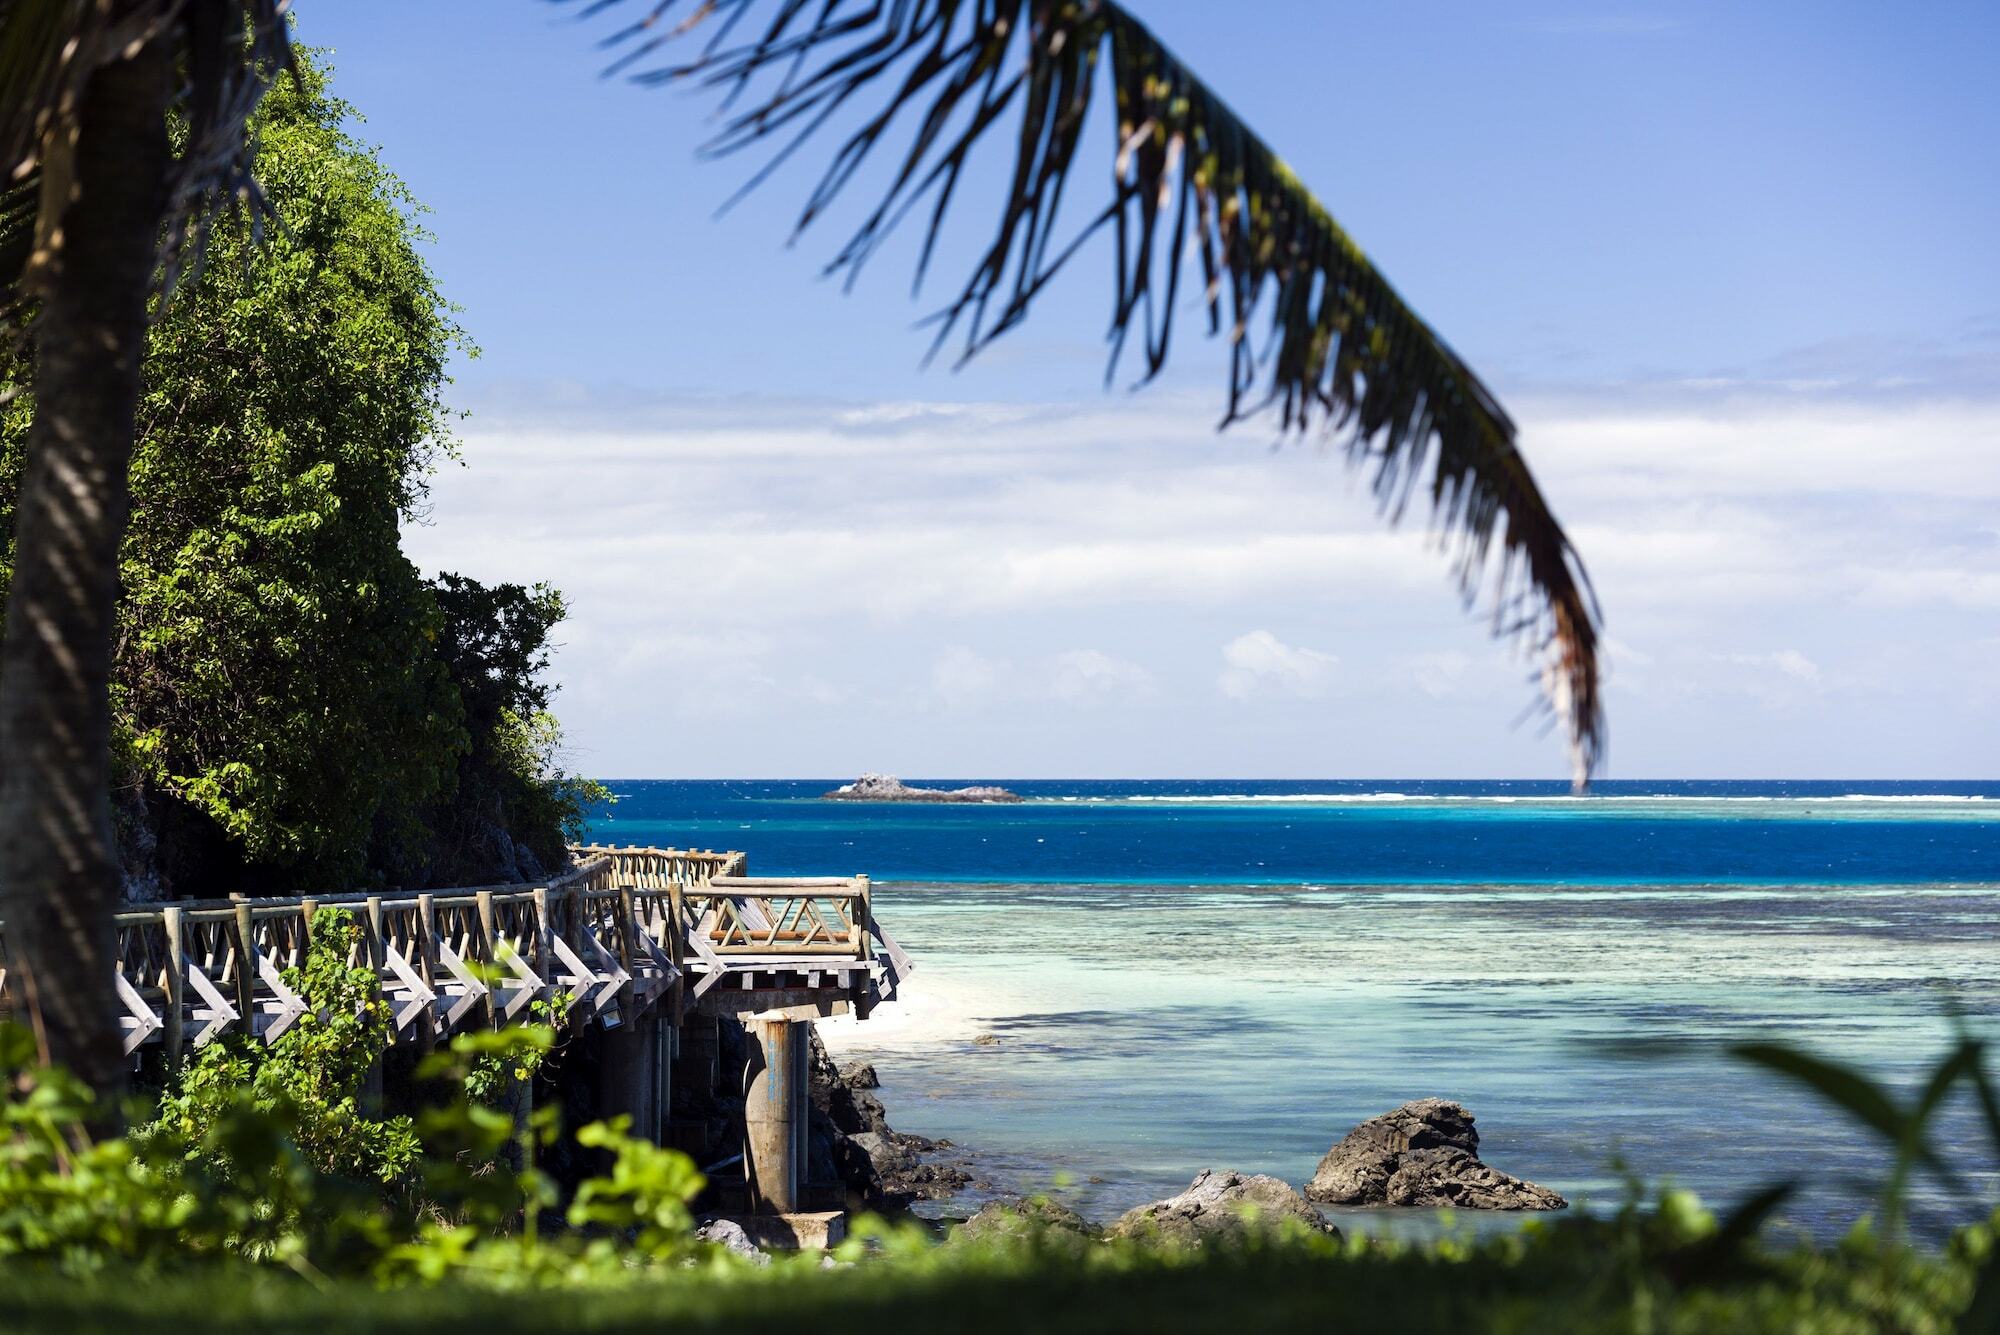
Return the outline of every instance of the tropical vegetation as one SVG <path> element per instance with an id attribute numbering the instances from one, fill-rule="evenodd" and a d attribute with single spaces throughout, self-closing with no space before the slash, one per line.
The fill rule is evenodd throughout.
<path id="1" fill-rule="evenodd" d="M 333 886 L 427 886 L 522 879 L 558 867 L 592 789 L 562 772 L 546 674 L 548 642 L 565 609 L 553 589 L 481 584 L 453 573 L 427 582 L 401 549 L 400 526 L 421 512 L 431 469 L 456 449 L 444 394 L 448 358 L 469 348 L 420 253 L 419 207 L 399 181 L 345 130 L 354 110 L 329 94 L 325 70 L 303 58 L 251 122 L 270 228 L 262 239 L 225 228 L 148 331 L 131 476 L 136 503 L 123 540 L 112 671 L 114 812 L 124 881 L 137 895 L 209 897 Z M 39 398 L 18 354 L 6 377 L 22 390 L 0 411 L 0 596 L 10 584 L 26 444 Z"/>

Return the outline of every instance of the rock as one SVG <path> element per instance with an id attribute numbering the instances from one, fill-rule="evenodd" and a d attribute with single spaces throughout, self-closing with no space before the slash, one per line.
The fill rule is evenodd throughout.
<path id="1" fill-rule="evenodd" d="M 849 1142 L 866 1154 L 878 1175 L 884 1178 L 907 1173 L 916 1169 L 919 1163 L 916 1152 L 891 1133 L 864 1132 L 848 1135 Z"/>
<path id="2" fill-rule="evenodd" d="M 815 1176 L 831 1175 L 845 1188 L 851 1208 L 900 1209 L 917 1199 L 946 1199 L 975 1182 L 964 1157 L 937 1160 L 936 1151 L 956 1148 L 890 1128 L 881 1100 L 871 1091 L 881 1084 L 874 1067 L 864 1062 L 837 1069 L 815 1030 L 809 1037 L 809 1097 L 813 1108 L 809 1133 L 809 1164 Z"/>
<path id="3" fill-rule="evenodd" d="M 989 1032 L 984 1032 L 975 1036 L 972 1040 L 973 1045 L 984 1047 L 997 1046 L 1000 1041 L 997 1036 Z"/>
<path id="4" fill-rule="evenodd" d="M 1046 1241 L 1058 1238 L 1085 1240 L 1093 1238 L 1096 1232 L 1079 1213 L 1046 1197 L 1038 1196 L 1021 1200 L 991 1201 L 954 1229 L 953 1240 L 987 1241 L 1005 1237 L 1019 1238 L 1036 1237 Z"/>
<path id="5" fill-rule="evenodd" d="M 717 1218 L 704 1223 L 694 1232 L 697 1238 L 732 1253 L 746 1258 L 758 1265 L 768 1265 L 771 1259 L 753 1243 L 741 1225 L 731 1219 Z"/>
<path id="6" fill-rule="evenodd" d="M 1114 1222 L 1109 1231 L 1112 1237 L 1155 1236 L 1174 1242 L 1197 1243 L 1216 1238 L 1240 1238 L 1253 1230 L 1270 1228 L 1286 1220 L 1295 1220 L 1316 1232 L 1338 1236 L 1338 1232 L 1299 1192 L 1275 1177 L 1204 1169 L 1182 1194 L 1134 1208 Z"/>
<path id="7" fill-rule="evenodd" d="M 1018 802 L 1022 800 L 1018 795 L 1004 788 L 995 786 L 972 786 L 949 790 L 912 787 L 904 784 L 894 776 L 869 773 L 850 783 L 823 794 L 823 799 L 853 801 L 985 802 Z"/>
<path id="8" fill-rule="evenodd" d="M 864 1064 L 849 1067 L 847 1073 L 837 1070 L 815 1029 L 809 1038 L 809 1098 L 814 1107 L 825 1114 L 840 1132 L 850 1135 L 866 1132 L 885 1133 L 889 1131 L 885 1110 L 880 1099 L 868 1091 L 880 1086 L 873 1067 Z M 849 1073 L 865 1073 L 865 1079 L 849 1079 Z"/>
<path id="9" fill-rule="evenodd" d="M 1489 1210 L 1556 1210 L 1566 1208 L 1566 1198 L 1551 1190 L 1495 1170 L 1461 1149 L 1446 1148 L 1406 1152 L 1386 1188 L 1386 1202 L 1391 1205 L 1426 1206 Z"/>
<path id="10" fill-rule="evenodd" d="M 1429 1098 L 1409 1102 L 1390 1112 L 1361 1123 L 1325 1154 L 1303 1192 L 1312 1201 L 1349 1206 L 1384 1204 L 1506 1210 L 1549 1210 L 1565 1208 L 1568 1202 L 1553 1191 L 1502 1173 L 1484 1164 L 1478 1157 L 1479 1138 L 1472 1115 L 1458 1102 Z"/>

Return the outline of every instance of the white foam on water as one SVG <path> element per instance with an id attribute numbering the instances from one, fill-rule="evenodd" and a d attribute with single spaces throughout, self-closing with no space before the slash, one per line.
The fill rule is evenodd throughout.
<path id="1" fill-rule="evenodd" d="M 1681 794 L 1564 794 L 1530 795 L 1367 793 L 1303 793 L 1279 794 L 1136 794 L 1114 797 L 1067 796 L 1030 801 L 1099 804 L 1175 804 L 1182 805 L 1279 804 L 1342 805 L 1352 804 L 1485 805 L 1699 804 L 1725 806 L 1740 804 L 1854 804 L 1923 805 L 1986 803 L 1991 799 L 1981 794 L 1710 795 Z"/>

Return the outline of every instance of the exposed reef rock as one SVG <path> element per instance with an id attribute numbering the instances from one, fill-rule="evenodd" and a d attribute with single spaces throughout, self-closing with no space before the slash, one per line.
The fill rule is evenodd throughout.
<path id="1" fill-rule="evenodd" d="M 822 795 L 826 800 L 995 803 L 1020 802 L 1022 797 L 1004 788 L 995 786 L 972 786 L 949 790 L 913 787 L 904 784 L 895 776 L 871 773 Z"/>
<path id="2" fill-rule="evenodd" d="M 1565 1208 L 1568 1202 L 1556 1192 L 1497 1171 L 1480 1161 L 1474 1118 L 1461 1104 L 1434 1097 L 1410 1102 L 1360 1124 L 1324 1156 L 1303 1192 L 1312 1201 L 1345 1206 L 1381 1205 L 1444 1207 L 1491 1210 L 1552 1210 Z"/>
<path id="3" fill-rule="evenodd" d="M 990 1201 L 957 1227 L 951 1235 L 954 1241 L 984 1241 L 1002 1238 L 1036 1238 L 1046 1244 L 1066 1242 L 1079 1247 L 1097 1237 L 1097 1231 L 1077 1212 L 1046 1197 L 1037 1196 L 1024 1199 Z"/>
<path id="4" fill-rule="evenodd" d="M 1113 1223 L 1108 1233 L 1113 1237 L 1154 1236 L 1170 1242 L 1196 1243 L 1219 1238 L 1238 1238 L 1292 1219 L 1317 1232 L 1338 1235 L 1338 1231 L 1294 1188 L 1274 1177 L 1204 1169 L 1180 1195 L 1133 1208 Z"/>

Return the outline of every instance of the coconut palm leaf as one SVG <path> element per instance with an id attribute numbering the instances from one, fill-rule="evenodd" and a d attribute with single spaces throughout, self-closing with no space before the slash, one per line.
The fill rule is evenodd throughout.
<path id="1" fill-rule="evenodd" d="M 254 153 L 247 122 L 271 79 L 292 62 L 287 19 L 289 0 L 0 0 L 0 183 L 8 192 L 0 203 L 0 309 L 13 305 L 24 277 L 31 277 L 36 246 L 37 186 L 51 172 L 60 181 L 82 91 L 95 70 L 131 45 L 171 31 L 184 75 L 179 109 L 186 133 L 170 182 L 162 239 L 160 280 L 169 288 L 187 264 L 198 260 L 211 218 L 230 200 L 262 204 L 249 168 Z"/>
<path id="2" fill-rule="evenodd" d="M 811 224 L 880 156 L 881 197 L 828 267 L 851 281 L 906 214 L 925 211 L 920 283 L 974 148 L 991 138 L 1011 141 L 1013 163 L 996 233 L 958 294 L 937 313 L 933 354 L 955 339 L 962 360 L 1019 324 L 1035 298 L 1088 238 L 1108 231 L 1116 249 L 1110 371 L 1129 353 L 1148 380 L 1164 366 L 1191 270 L 1211 333 L 1227 337 L 1231 354 L 1224 425 L 1273 406 L 1287 432 L 1339 431 L 1392 520 L 1421 485 L 1439 531 L 1459 545 L 1455 571 L 1469 602 L 1491 575 L 1498 634 L 1528 636 L 1543 653 L 1545 698 L 1568 732 L 1578 783 L 1586 781 L 1602 750 L 1597 609 L 1580 562 L 1517 449 L 1515 426 L 1490 390 L 1407 304 L 1275 152 L 1124 7 L 1106 0 L 558 0 L 591 17 L 617 11 L 631 18 L 604 38 L 617 70 L 646 83 L 689 82 L 721 92 L 727 115 L 709 153 L 776 145 L 752 186 L 844 111 L 856 120 L 809 194 L 797 226 Z M 1092 114 L 1109 92 L 1111 192 L 1080 225 L 1065 233 L 1057 223 Z M 669 45 L 691 33 L 707 42 L 675 60 Z"/>

